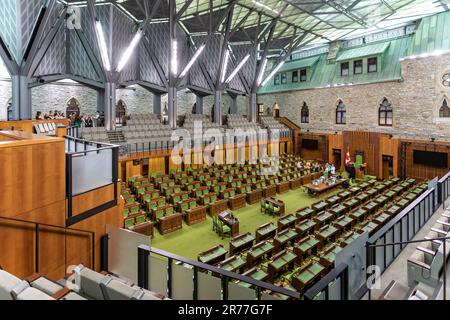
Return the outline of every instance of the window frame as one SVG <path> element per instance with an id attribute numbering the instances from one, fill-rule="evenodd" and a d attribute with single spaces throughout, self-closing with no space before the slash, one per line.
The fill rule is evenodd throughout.
<path id="1" fill-rule="evenodd" d="M 391 104 L 387 98 L 384 98 L 378 109 L 378 125 L 381 126 L 388 127 L 392 127 L 393 125 L 393 109 Z M 390 123 L 388 123 L 388 119 L 390 119 Z M 384 103 L 387 102 L 387 104 Z"/>
<path id="2" fill-rule="evenodd" d="M 280 74 L 276 74 L 274 77 L 274 84 L 275 86 L 280 85 Z"/>
<path id="3" fill-rule="evenodd" d="M 336 107 L 336 116 L 335 121 L 337 125 L 346 125 L 346 107 L 342 100 L 341 99 L 338 103 L 338 104 Z"/>
<path id="4" fill-rule="evenodd" d="M 350 63 L 348 62 L 342 62 L 340 65 L 340 71 L 341 77 L 349 76 L 350 72 Z M 344 69 L 344 65 L 348 66 L 346 67 L 348 68 Z M 346 70 L 347 74 L 344 74 L 344 70 Z"/>
<path id="5" fill-rule="evenodd" d="M 357 60 L 356 59 L 353 63 L 353 71 L 354 75 L 359 75 L 363 73 L 363 60 L 361 59 Z M 357 63 L 360 63 L 360 72 L 356 72 L 357 68 Z"/>
<path id="6" fill-rule="evenodd" d="M 309 117 L 310 115 L 309 110 L 309 106 L 304 102 L 301 109 L 301 123 L 304 124 L 309 124 Z"/>
<path id="7" fill-rule="evenodd" d="M 442 119 L 450 119 L 450 107 L 449 107 L 446 99 L 443 99 L 443 101 L 441 107 L 439 109 L 439 118 Z"/>
<path id="8" fill-rule="evenodd" d="M 378 57 L 369 57 L 367 60 L 367 72 L 370 73 L 377 73 L 378 71 Z M 375 66 L 375 70 L 371 71 L 370 68 L 373 65 Z M 375 64 L 371 64 L 371 60 L 374 60 L 375 62 Z"/>
<path id="9" fill-rule="evenodd" d="M 299 78 L 300 82 L 307 82 L 307 70 L 306 68 L 302 68 L 301 70 L 300 68 Z M 303 77 L 304 75 L 304 79 Z"/>
<path id="10" fill-rule="evenodd" d="M 298 70 L 294 70 L 293 72 L 292 70 L 292 79 L 291 77 L 292 83 L 298 83 L 299 81 L 299 72 Z"/>

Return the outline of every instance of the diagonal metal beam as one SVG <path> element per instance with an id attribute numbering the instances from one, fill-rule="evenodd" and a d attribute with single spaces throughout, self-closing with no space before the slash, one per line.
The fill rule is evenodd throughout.
<path id="1" fill-rule="evenodd" d="M 62 11 L 55 24 L 51 28 L 44 38 L 37 51 L 31 60 L 31 64 L 27 63 L 22 71 L 22 74 L 26 74 L 28 77 L 32 77 L 42 61 L 43 58 L 53 42 L 57 34 L 64 24 L 67 10 L 67 7 Z"/>
<path id="2" fill-rule="evenodd" d="M 228 45 L 231 29 L 231 25 L 233 17 L 234 8 L 234 4 L 233 2 L 232 7 L 229 11 L 227 18 L 225 29 L 225 32 L 222 39 L 221 43 L 220 54 L 218 64 L 219 62 L 219 67 L 217 71 L 216 80 L 216 88 L 220 88 L 222 84 L 221 81 L 221 76 L 224 70 L 226 53 L 228 49 Z"/>
<path id="3" fill-rule="evenodd" d="M 2 59 L 10 75 L 17 75 L 19 72 L 19 67 L 17 63 L 14 59 L 12 54 L 11 53 L 2 36 L 0 34 L 0 56 Z"/>
<path id="4" fill-rule="evenodd" d="M 178 12 L 175 17 L 175 21 L 179 21 L 184 13 L 186 11 L 193 1 L 194 0 L 187 0 L 183 6 Z"/>
<path id="5" fill-rule="evenodd" d="M 42 43 L 48 36 L 45 32 L 50 23 L 50 19 L 56 10 L 56 0 L 47 0 L 45 4 L 41 9 L 36 22 L 29 41 L 25 50 L 23 59 L 21 67 L 21 74 L 30 74 L 30 69 L 39 50 L 40 50 Z"/>

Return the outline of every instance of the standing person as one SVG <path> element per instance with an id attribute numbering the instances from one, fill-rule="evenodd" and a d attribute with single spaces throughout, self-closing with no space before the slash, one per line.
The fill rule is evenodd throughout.
<path id="1" fill-rule="evenodd" d="M 302 172 L 303 165 L 301 160 L 299 160 L 297 164 L 297 169 L 300 175 Z"/>
<path id="2" fill-rule="evenodd" d="M 331 176 L 335 176 L 336 174 L 336 169 L 333 163 L 331 166 Z"/>

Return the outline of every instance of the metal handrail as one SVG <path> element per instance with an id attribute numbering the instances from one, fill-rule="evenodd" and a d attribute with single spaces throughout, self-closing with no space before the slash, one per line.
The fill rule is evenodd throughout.
<path id="1" fill-rule="evenodd" d="M 144 245 L 140 245 L 138 248 L 138 285 L 148 290 L 148 278 L 144 274 L 146 271 L 148 275 L 148 265 L 145 267 L 146 263 L 148 264 L 148 258 L 151 253 L 165 257 L 169 259 L 169 265 L 173 259 L 192 266 L 197 270 L 206 270 L 224 277 L 226 284 L 230 278 L 231 279 L 248 283 L 256 287 L 258 296 L 261 288 L 267 290 L 268 290 L 296 299 L 300 299 L 300 294 L 291 290 L 279 287 L 269 283 L 253 279 L 253 278 L 224 270 L 219 268 L 184 257 L 159 249 Z M 168 281 L 171 282 L 170 275 Z"/>

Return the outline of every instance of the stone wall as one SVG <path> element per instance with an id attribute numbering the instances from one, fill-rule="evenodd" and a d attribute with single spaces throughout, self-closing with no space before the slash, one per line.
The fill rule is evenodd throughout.
<path id="1" fill-rule="evenodd" d="M 12 95 L 12 85 L 11 80 L 3 79 L 1 80 L 0 81 L 0 121 L 8 120 L 7 119 L 7 112 L 8 104 L 10 103 Z"/>
<path id="2" fill-rule="evenodd" d="M 450 139 L 450 118 L 444 119 L 439 119 L 439 109 L 445 97 L 450 104 L 450 88 L 442 86 L 442 77 L 444 73 L 450 72 L 450 54 L 440 56 L 401 61 L 403 81 L 378 83 L 294 91 L 281 93 L 258 95 L 258 102 L 271 107 L 275 102 L 279 103 L 281 116 L 287 117 L 299 125 L 303 130 L 322 131 L 364 130 L 389 133 L 400 136 L 417 137 L 417 136 L 443 138 Z M 394 119 L 392 127 L 378 126 L 378 109 L 385 96 L 392 105 Z M 346 107 L 347 125 L 339 125 L 335 123 L 337 105 L 339 100 L 343 101 Z M 310 118 L 309 124 L 302 124 L 300 111 L 304 101 L 309 106 Z"/>
<path id="3" fill-rule="evenodd" d="M 44 113 L 56 110 L 61 111 L 65 111 L 67 103 L 71 98 L 75 97 L 80 103 L 80 110 L 82 114 L 95 114 L 97 107 L 97 91 L 90 88 L 71 81 L 63 81 L 32 88 L 32 115 L 34 116 L 38 110 Z M 116 90 L 116 101 L 123 100 L 127 107 L 128 114 L 153 113 L 153 93 L 138 85 L 123 88 Z M 178 115 L 181 116 L 191 112 L 193 106 L 196 101 L 196 96 L 189 90 L 183 89 L 178 92 Z M 7 80 L 0 80 L 0 120 L 6 120 L 7 114 L 7 104 L 12 95 L 11 90 L 11 81 Z M 247 106 L 248 102 L 247 98 L 243 96 L 238 96 L 238 114 L 247 114 Z M 208 96 L 204 98 L 204 113 L 209 115 L 214 101 L 214 96 Z M 228 114 L 231 103 L 231 99 L 228 94 L 224 94 L 222 100 L 223 114 Z M 168 99 L 167 95 L 162 95 L 162 106 L 163 110 Z"/>

